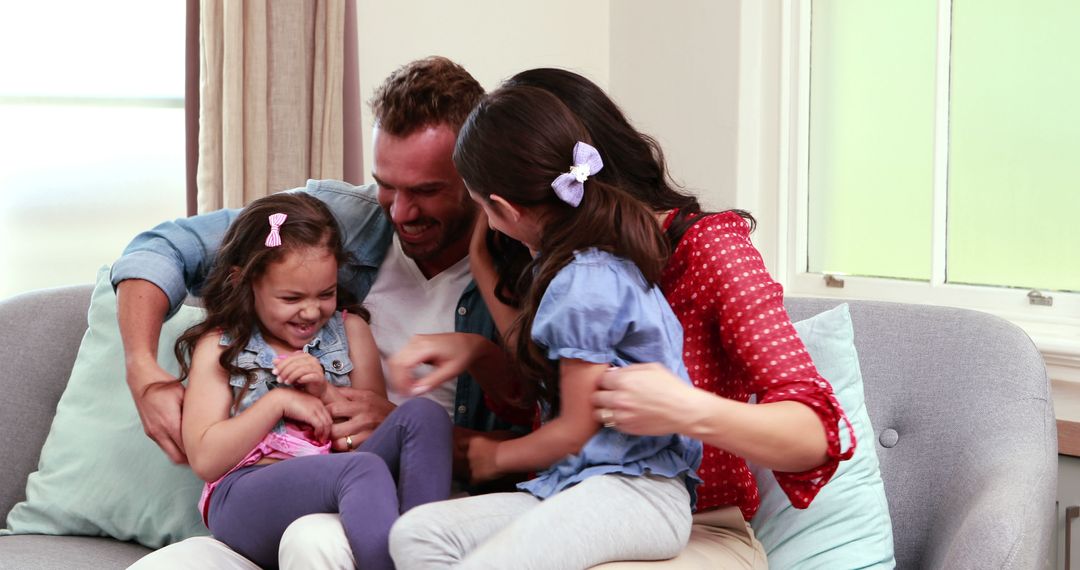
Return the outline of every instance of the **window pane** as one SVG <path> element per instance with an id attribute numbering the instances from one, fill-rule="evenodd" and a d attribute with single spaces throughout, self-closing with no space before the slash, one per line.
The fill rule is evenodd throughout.
<path id="1" fill-rule="evenodd" d="M 862 0 L 858 1 L 818 0 L 812 3 L 810 87 L 808 271 L 928 280 L 931 272 L 931 248 L 936 26 L 936 2 L 932 0 Z"/>
<path id="2" fill-rule="evenodd" d="M 113 262 L 136 233 L 166 219 L 185 215 L 184 126 L 183 108 L 150 108 L 35 105 L 0 105 L 0 123 L 6 126 L 0 144 L 0 212 L 0 298 L 35 288 L 92 282 L 98 267 Z"/>
<path id="3" fill-rule="evenodd" d="M 0 20 L 0 46 L 3 50 L 3 73 L 0 77 L 0 96 L 130 98 L 182 98 L 184 87 L 184 36 L 186 3 L 178 0 L 162 1 L 131 0 L 36 0 L 31 2 L 5 2 Z"/>
<path id="4" fill-rule="evenodd" d="M 39 2 L 9 3 L 0 22 L 0 51 L 6 55 L 0 85 L 0 251 L 0 298 L 36 288 L 91 282 L 99 266 L 113 262 L 133 235 L 161 220 L 185 215 L 184 113 L 183 108 L 185 3 L 132 0 L 43 0 Z"/>
<path id="5" fill-rule="evenodd" d="M 1080 3 L 1073 0 L 954 0 L 951 80 L 948 259 L 947 276 L 949 282 L 1080 291 L 1080 171 L 1080 105 L 1076 99 L 1080 89 L 1080 36 L 1075 32 L 1080 19 Z"/>

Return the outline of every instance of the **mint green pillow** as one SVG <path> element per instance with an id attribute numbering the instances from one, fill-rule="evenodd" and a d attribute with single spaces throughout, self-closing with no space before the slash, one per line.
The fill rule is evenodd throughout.
<path id="1" fill-rule="evenodd" d="M 794 324 L 818 370 L 832 385 L 838 400 L 851 422 L 858 444 L 852 458 L 840 463 L 836 472 L 806 510 L 795 509 L 777 483 L 771 471 L 751 465 L 761 493 L 761 505 L 751 523 L 768 556 L 769 567 L 775 570 L 893 568 L 895 564 L 891 521 L 875 448 L 876 438 L 865 406 L 861 373 L 853 341 L 854 337 L 848 305 L 842 304 L 832 309 Z M 842 426 L 841 443 L 846 449 L 848 438 L 846 426 Z"/>
<path id="2" fill-rule="evenodd" d="M 110 536 L 123 541 L 136 541 L 153 549 L 191 536 L 207 534 L 196 507 L 203 483 L 185 466 L 173 465 L 161 450 L 145 435 L 125 380 L 124 356 L 116 318 L 116 299 L 110 283 L 108 266 L 99 270 L 88 314 L 88 328 L 84 336 L 69 381 L 59 401 L 53 423 L 41 453 L 37 471 L 29 475 L 25 500 L 15 505 L 8 515 L 7 526 L 0 534 L 36 534 Z M 205 316 L 203 310 L 184 306 L 165 325 L 161 333 L 159 359 L 165 369 L 175 374 L 178 367 L 172 352 L 173 343 L 182 332 Z"/>

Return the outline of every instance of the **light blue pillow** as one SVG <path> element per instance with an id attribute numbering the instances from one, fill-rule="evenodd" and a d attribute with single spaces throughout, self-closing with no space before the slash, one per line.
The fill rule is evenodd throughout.
<path id="1" fill-rule="evenodd" d="M 116 298 L 110 283 L 108 266 L 99 270 L 88 313 L 88 326 L 40 456 L 38 470 L 28 476 L 25 500 L 15 505 L 8 515 L 6 528 L 0 534 L 35 534 L 109 536 L 155 548 L 193 536 L 208 534 L 196 506 L 203 485 L 189 467 L 174 465 L 144 433 L 126 382 L 123 350 L 116 318 Z M 165 369 L 175 374 L 179 367 L 172 352 L 176 338 L 188 327 L 206 318 L 204 310 L 184 305 L 164 326 L 161 332 L 158 359 Z"/>
<path id="2" fill-rule="evenodd" d="M 839 464 L 837 471 L 806 510 L 795 509 L 777 483 L 771 471 L 751 465 L 761 493 L 761 504 L 751 524 L 767 552 L 769 565 L 774 570 L 891 568 L 895 566 L 892 526 L 875 448 L 876 438 L 864 402 L 864 393 L 848 305 L 842 304 L 832 309 L 794 324 L 818 370 L 832 385 L 838 400 L 851 422 L 858 444 L 852 458 Z M 846 450 L 848 438 L 846 427 L 841 421 L 841 443 Z"/>

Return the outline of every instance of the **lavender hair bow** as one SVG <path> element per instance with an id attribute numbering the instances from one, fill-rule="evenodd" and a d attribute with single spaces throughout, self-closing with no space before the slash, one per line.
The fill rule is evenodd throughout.
<path id="1" fill-rule="evenodd" d="M 596 148 L 584 142 L 579 141 L 575 145 L 573 151 L 573 165 L 568 172 L 560 174 L 552 183 L 552 187 L 559 198 L 573 207 L 577 207 L 582 200 L 584 189 L 584 182 L 592 175 L 600 171 L 603 167 L 603 163 Z"/>

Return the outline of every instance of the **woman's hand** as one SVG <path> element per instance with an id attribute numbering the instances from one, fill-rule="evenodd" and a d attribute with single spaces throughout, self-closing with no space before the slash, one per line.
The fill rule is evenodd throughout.
<path id="1" fill-rule="evenodd" d="M 277 397 L 281 410 L 281 416 L 311 426 L 313 438 L 317 441 L 323 443 L 329 441 L 332 423 L 332 416 L 320 399 L 314 396 L 298 390 L 277 389 L 270 392 L 267 397 Z"/>
<path id="2" fill-rule="evenodd" d="M 274 367 L 272 373 L 277 376 L 279 382 L 285 385 L 294 385 L 321 400 L 326 393 L 328 384 L 326 381 L 324 369 L 318 359 L 307 353 L 299 351 L 288 354 L 280 355 L 273 360 Z"/>
<path id="3" fill-rule="evenodd" d="M 687 384 L 663 366 L 655 363 L 636 364 L 621 368 L 613 368 L 604 373 L 599 383 L 597 391 L 591 396 L 595 419 L 606 426 L 615 428 L 625 433 L 637 435 L 664 435 L 674 433 L 688 434 L 689 428 L 704 411 L 705 405 L 698 401 L 698 390 Z"/>
<path id="4" fill-rule="evenodd" d="M 496 345 L 481 335 L 468 333 L 415 334 L 406 346 L 393 355 L 387 362 L 391 385 L 397 393 L 413 396 L 417 396 L 425 393 L 466 371 L 478 357 L 491 348 L 498 349 Z M 415 375 L 417 367 L 427 365 L 433 368 L 420 376 Z"/>

